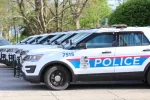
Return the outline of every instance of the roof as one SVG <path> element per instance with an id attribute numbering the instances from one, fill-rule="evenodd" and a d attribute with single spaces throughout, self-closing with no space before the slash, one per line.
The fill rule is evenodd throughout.
<path id="1" fill-rule="evenodd" d="M 130 31 L 142 31 L 149 30 L 150 28 L 150 27 L 129 27 L 125 28 L 101 28 L 95 33 L 108 32 L 117 32 Z"/>
<path id="2" fill-rule="evenodd" d="M 30 37 L 45 36 L 50 35 L 61 34 L 76 33 L 94 33 L 109 32 L 114 32 L 129 31 L 136 31 L 134 30 L 139 31 L 143 31 L 149 29 L 150 29 L 150 27 L 132 27 L 122 28 L 118 28 L 112 27 L 114 28 L 99 28 L 91 29 L 79 30 L 71 31 L 59 32 L 49 33 L 37 35 L 30 36 Z"/>

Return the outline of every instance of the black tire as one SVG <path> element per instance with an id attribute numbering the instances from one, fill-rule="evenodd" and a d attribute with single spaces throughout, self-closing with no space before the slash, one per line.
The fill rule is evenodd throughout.
<path id="1" fill-rule="evenodd" d="M 150 69 L 147 74 L 146 81 L 147 84 L 150 85 Z"/>
<path id="2" fill-rule="evenodd" d="M 6 64 L 6 66 L 10 67 L 11 65 L 10 64 Z"/>
<path id="3" fill-rule="evenodd" d="M 63 90 L 67 88 L 69 86 L 70 82 L 70 75 L 67 69 L 59 65 L 54 65 L 53 67 L 49 68 L 46 72 L 44 76 L 44 80 L 45 84 L 46 85 L 48 89 L 55 90 Z M 56 81 L 56 77 L 58 76 L 59 77 L 58 80 Z M 59 79 L 61 81 L 57 82 Z"/>

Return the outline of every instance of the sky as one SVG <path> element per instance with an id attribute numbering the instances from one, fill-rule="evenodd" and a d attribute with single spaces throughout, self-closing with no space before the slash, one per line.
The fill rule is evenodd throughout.
<path id="1" fill-rule="evenodd" d="M 108 4 L 111 6 L 113 10 L 121 3 L 127 0 L 108 0 Z"/>

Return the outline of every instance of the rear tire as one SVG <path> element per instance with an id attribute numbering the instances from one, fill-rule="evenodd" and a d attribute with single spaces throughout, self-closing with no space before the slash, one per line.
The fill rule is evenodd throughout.
<path id="1" fill-rule="evenodd" d="M 146 84 L 147 82 L 149 86 L 150 84 L 150 69 L 147 74 L 146 80 Z"/>
<path id="2" fill-rule="evenodd" d="M 63 90 L 67 88 L 69 86 L 70 82 L 70 75 L 67 69 L 59 65 L 54 65 L 53 67 L 49 68 L 46 72 L 44 76 L 44 80 L 45 84 L 47 87 L 48 88 L 54 90 Z"/>

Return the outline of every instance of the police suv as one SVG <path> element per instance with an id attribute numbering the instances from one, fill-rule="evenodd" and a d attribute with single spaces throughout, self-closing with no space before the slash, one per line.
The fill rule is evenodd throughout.
<path id="1" fill-rule="evenodd" d="M 150 85 L 150 37 L 149 33 L 150 29 L 149 27 L 129 27 L 125 28 L 104 28 L 96 29 L 93 31 L 87 33 L 83 33 L 86 35 L 81 36 L 75 40 L 65 45 L 63 49 L 52 49 L 45 53 L 38 50 L 31 50 L 27 55 L 23 63 L 22 68 L 23 75 L 25 80 L 32 82 L 44 82 L 49 89 L 58 90 L 66 89 L 70 85 L 68 84 L 76 82 L 80 82 L 109 81 L 132 80 L 141 80 L 146 82 Z"/>

